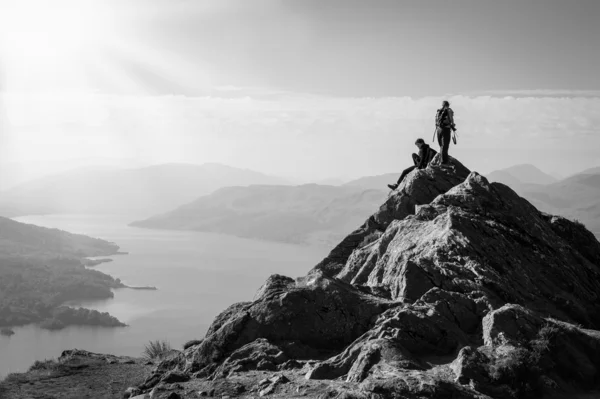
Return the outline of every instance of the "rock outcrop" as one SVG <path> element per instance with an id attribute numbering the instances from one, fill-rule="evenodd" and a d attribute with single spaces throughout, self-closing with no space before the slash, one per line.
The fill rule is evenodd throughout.
<path id="1" fill-rule="evenodd" d="M 455 160 L 455 172 L 437 167 L 437 158 L 427 169 L 413 171 L 375 214 L 339 244 L 333 251 L 304 277 L 295 279 L 278 275 L 270 276 L 252 301 L 232 305 L 216 318 L 203 341 L 157 366 L 142 388 L 147 393 L 168 374 L 198 385 L 213 395 L 246 396 L 367 398 L 483 398 L 566 397 L 599 388 L 600 373 L 600 243 L 582 225 L 542 213 L 502 183 L 491 183 Z M 263 381 L 239 387 L 244 375 L 250 379 L 261 376 Z"/>
<path id="2" fill-rule="evenodd" d="M 152 368 L 145 359 L 92 353 L 87 351 L 74 349 L 63 351 L 60 357 L 55 360 L 36 361 L 27 372 L 9 374 L 4 380 L 0 381 L 0 399 L 20 399 L 29 398 L 62 399 L 101 398 L 127 398 L 142 394 L 142 391 L 134 386 L 141 383 Z"/>

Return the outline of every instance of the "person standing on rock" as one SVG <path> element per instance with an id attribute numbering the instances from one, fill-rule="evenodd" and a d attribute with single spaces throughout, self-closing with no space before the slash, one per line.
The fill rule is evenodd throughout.
<path id="1" fill-rule="evenodd" d="M 437 138 L 441 153 L 442 160 L 440 166 L 450 166 L 448 154 L 452 131 L 456 131 L 454 120 L 454 112 L 450 107 L 450 103 L 447 101 L 443 101 L 442 108 L 438 109 L 436 113 L 436 130 Z"/>
<path id="2" fill-rule="evenodd" d="M 415 169 L 422 169 L 426 168 L 429 163 L 434 157 L 438 153 L 434 149 L 427 145 L 423 139 L 421 138 L 416 140 L 415 144 L 419 149 L 419 153 L 418 155 L 414 153 L 412 155 L 414 165 L 404 170 L 398 180 L 396 184 L 388 184 L 388 187 L 393 190 L 397 189 L 405 177 L 407 175 Z"/>

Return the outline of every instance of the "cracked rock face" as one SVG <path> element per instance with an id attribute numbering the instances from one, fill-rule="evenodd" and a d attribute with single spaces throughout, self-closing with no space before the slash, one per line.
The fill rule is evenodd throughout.
<path id="1" fill-rule="evenodd" d="M 305 379 L 322 381 L 342 379 L 357 386 L 354 392 L 341 392 L 339 397 L 432 398 L 507 398 L 552 396 L 594 389 L 600 381 L 600 313 L 600 244 L 584 226 L 540 212 L 505 185 L 490 182 L 453 159 L 457 170 L 449 171 L 436 167 L 437 158 L 429 168 L 412 172 L 374 215 L 350 235 L 304 277 L 295 279 L 273 274 L 259 290 L 252 302 L 236 303 L 217 316 L 202 343 L 187 350 L 166 368 L 192 374 L 199 378 L 225 378 L 233 371 L 294 369 L 305 374 Z M 376 231 L 377 239 L 362 241 Z"/>

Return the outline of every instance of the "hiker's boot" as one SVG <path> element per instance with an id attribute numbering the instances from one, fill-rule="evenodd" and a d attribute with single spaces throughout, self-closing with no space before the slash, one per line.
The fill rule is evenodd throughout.
<path id="1" fill-rule="evenodd" d="M 398 188 L 398 184 L 388 184 L 387 186 L 392 190 L 396 190 Z"/>

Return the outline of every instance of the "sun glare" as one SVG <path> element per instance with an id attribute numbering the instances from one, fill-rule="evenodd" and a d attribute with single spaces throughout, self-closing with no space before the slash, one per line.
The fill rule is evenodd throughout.
<path id="1" fill-rule="evenodd" d="M 100 1 L 77 0 L 0 0 L 0 60 L 2 71 L 6 75 L 5 82 L 9 89 L 18 90 L 44 86 L 45 83 L 62 82 L 83 74 L 82 67 L 88 52 L 93 50 L 111 36 L 111 20 L 108 16 L 108 10 L 102 7 Z"/>

